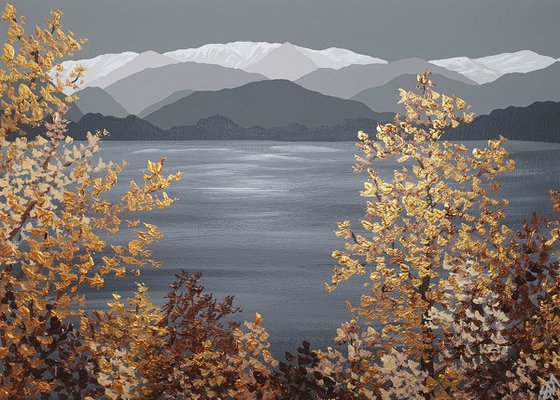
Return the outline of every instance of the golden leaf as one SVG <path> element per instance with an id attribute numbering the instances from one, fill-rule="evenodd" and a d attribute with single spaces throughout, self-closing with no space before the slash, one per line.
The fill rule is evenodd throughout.
<path id="1" fill-rule="evenodd" d="M 37 341 L 38 341 L 43 345 L 47 346 L 49 345 L 53 342 L 53 338 L 51 337 L 40 336 L 36 336 Z"/>
<path id="2" fill-rule="evenodd" d="M 8 43 L 5 43 L 3 46 L 3 58 L 7 61 L 12 60 L 14 57 L 14 53 L 15 53 L 14 49 L 12 45 Z"/>
<path id="3" fill-rule="evenodd" d="M 90 284 L 91 287 L 98 288 L 102 288 L 104 285 L 104 279 L 97 273 L 96 273 L 93 278 L 89 278 L 88 280 Z"/>
<path id="4" fill-rule="evenodd" d="M 155 163 L 151 161 L 148 160 L 148 170 L 154 174 L 157 175 L 161 174 L 162 168 L 162 164 L 160 163 Z"/>
<path id="5" fill-rule="evenodd" d="M 533 338 L 532 343 L 531 341 L 531 346 L 533 350 L 539 350 L 544 347 L 544 343 L 543 342 L 539 342 L 537 338 Z"/>

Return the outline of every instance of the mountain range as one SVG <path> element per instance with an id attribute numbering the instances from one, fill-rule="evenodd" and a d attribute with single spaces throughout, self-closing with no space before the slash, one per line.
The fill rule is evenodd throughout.
<path id="1" fill-rule="evenodd" d="M 208 44 L 198 48 L 180 49 L 161 54 L 151 51 L 140 53 L 127 51 L 122 53 L 101 55 L 91 59 L 79 60 L 70 60 L 63 62 L 67 74 L 75 65 L 83 65 L 88 71 L 82 84 L 86 86 L 106 87 L 118 80 L 147 68 L 155 68 L 173 63 L 188 62 L 219 65 L 228 68 L 249 70 L 273 79 L 298 79 L 306 74 L 319 69 L 332 69 L 336 70 L 355 65 L 388 64 L 388 61 L 348 50 L 334 47 L 322 50 L 311 49 L 289 43 L 240 42 L 221 44 Z M 518 72 L 529 72 L 546 67 L 559 60 L 527 50 L 512 53 L 504 53 L 480 58 L 458 57 L 427 61 L 430 66 L 436 65 L 458 73 L 479 84 L 487 83 L 509 73 Z M 280 69 L 273 63 L 266 60 L 280 60 L 286 67 Z"/>
<path id="2" fill-rule="evenodd" d="M 375 129 L 378 121 L 366 118 L 348 119 L 334 125 L 309 128 L 304 125 L 292 123 L 282 126 L 267 128 L 256 126 L 245 128 L 238 125 L 228 118 L 217 115 L 202 119 L 193 125 L 174 127 L 168 130 L 163 130 L 136 116 L 130 115 L 124 118 L 120 118 L 98 114 L 87 114 L 78 122 L 70 122 L 68 126 L 69 130 L 69 135 L 79 140 L 85 139 L 87 131 L 91 132 L 107 130 L 110 134 L 104 140 L 248 140 L 323 141 L 352 141 L 356 139 L 356 131 Z M 32 134 L 41 134 L 39 130 L 35 129 Z"/>
<path id="3" fill-rule="evenodd" d="M 367 88 L 379 87 L 404 74 L 416 74 L 428 70 L 454 80 L 471 85 L 476 85 L 478 84 L 465 76 L 457 72 L 448 70 L 442 67 L 430 64 L 426 61 L 418 58 L 410 58 L 384 64 L 354 65 L 337 70 L 327 69 L 319 69 L 297 80 L 296 83 L 308 89 L 317 91 L 324 94 L 344 98 L 351 98 Z"/>
<path id="4" fill-rule="evenodd" d="M 85 114 L 78 122 L 69 122 L 69 134 L 77 139 L 84 139 L 87 132 L 107 130 L 111 134 L 105 139 L 112 140 L 277 140 L 302 141 L 355 141 L 358 131 L 374 132 L 379 121 L 371 118 L 362 118 L 346 119 L 337 124 L 314 127 L 308 127 L 302 124 L 291 123 L 281 126 L 265 128 L 260 126 L 242 127 L 227 117 L 216 115 L 201 119 L 195 124 L 162 129 L 145 120 L 133 115 L 121 118 L 96 114 Z M 470 124 L 464 124 L 447 132 L 445 138 L 449 140 L 479 140 L 496 138 L 501 135 L 513 140 L 535 141 L 560 143 L 560 102 L 537 102 L 527 107 L 509 107 L 505 109 L 495 110 L 488 115 L 479 116 Z M 35 129 L 33 134 L 41 134 L 40 130 Z M 386 115 L 383 119 L 388 120 Z"/>
<path id="5" fill-rule="evenodd" d="M 437 74 L 431 77 L 436 84 L 435 90 L 441 93 L 459 96 L 471 105 L 471 110 L 478 114 L 486 114 L 496 109 L 505 108 L 509 106 L 527 106 L 538 101 L 560 101 L 560 63 L 554 63 L 547 68 L 527 73 L 513 73 L 505 75 L 493 82 L 482 85 L 471 85 Z M 404 74 L 382 86 L 364 90 L 352 98 L 365 104 L 374 110 L 388 112 L 401 112 L 402 108 L 397 102 L 400 98 L 398 88 L 413 88 L 416 84 L 416 75 Z"/>
<path id="6" fill-rule="evenodd" d="M 316 50 L 289 43 L 234 42 L 225 44 L 208 44 L 198 48 L 173 50 L 162 54 L 152 51 L 100 55 L 92 59 L 64 61 L 63 66 L 69 69 L 77 65 L 86 66 L 86 73 L 76 94 L 79 98 L 68 117 L 78 123 L 83 115 L 98 113 L 105 116 L 122 117 L 133 114 L 164 130 L 182 126 L 197 126 L 198 122 L 218 115 L 226 118 L 242 129 L 304 126 L 308 129 L 337 125 L 345 121 L 362 119 L 380 121 L 387 117 L 386 112 L 401 112 L 401 107 L 397 105 L 399 88 L 414 90 L 416 74 L 431 69 L 438 91 L 464 98 L 476 113 L 485 114 L 512 106 L 526 107 L 535 102 L 560 101 L 560 61 L 528 50 L 476 58 L 462 57 L 434 60 L 416 58 L 388 61 L 340 48 Z"/>
<path id="7" fill-rule="evenodd" d="M 195 91 L 218 90 L 226 88 L 232 88 L 252 82 L 267 79 L 262 75 L 248 72 L 238 69 L 232 69 L 217 65 L 187 62 L 167 65 L 159 68 L 149 68 L 131 75 L 116 82 L 103 89 L 132 114 L 138 114 L 153 104 L 162 100 L 177 91 L 187 89 Z"/>

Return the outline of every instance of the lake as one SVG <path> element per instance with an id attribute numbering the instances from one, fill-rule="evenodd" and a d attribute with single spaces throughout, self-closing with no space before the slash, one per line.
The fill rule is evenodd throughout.
<path id="1" fill-rule="evenodd" d="M 105 160 L 126 160 L 129 164 L 120 178 L 117 190 L 122 192 L 131 178 L 140 181 L 148 159 L 156 161 L 165 156 L 168 172 L 185 172 L 183 180 L 169 189 L 168 194 L 179 199 L 172 207 L 146 215 L 145 221 L 158 225 L 165 234 L 165 238 L 153 247 L 155 259 L 163 260 L 164 266 L 157 270 L 145 269 L 141 277 L 128 276 L 122 279 L 109 279 L 104 289 L 88 293 L 88 307 L 104 307 L 112 292 L 117 291 L 123 295 L 129 294 L 137 280 L 149 285 L 153 300 L 160 305 L 177 270 L 202 271 L 204 286 L 218 298 L 232 293 L 243 310 L 242 318 L 252 319 L 256 310 L 262 314 L 276 354 L 287 350 L 292 351 L 304 338 L 321 347 L 333 344 L 332 339 L 339 324 L 349 318 L 344 303 L 345 299 L 355 300 L 363 288 L 358 280 L 344 284 L 334 293 L 326 293 L 324 283 L 330 281 L 332 266 L 331 251 L 343 247 L 344 241 L 335 236 L 336 222 L 347 219 L 357 222 L 364 214 L 365 200 L 359 196 L 366 175 L 351 173 L 356 150 L 353 142 L 325 143 L 295 143 L 255 141 L 107 142 L 102 143 L 101 157 Z M 551 215 L 548 190 L 560 187 L 560 144 L 525 142 L 508 142 L 506 146 L 517 163 L 516 172 L 502 178 L 504 197 L 511 200 L 507 222 L 515 229 L 534 210 Z M 392 173 L 393 165 L 385 162 L 380 169 L 385 177 Z M 483 142 L 471 142 L 470 146 L 483 146 Z"/>

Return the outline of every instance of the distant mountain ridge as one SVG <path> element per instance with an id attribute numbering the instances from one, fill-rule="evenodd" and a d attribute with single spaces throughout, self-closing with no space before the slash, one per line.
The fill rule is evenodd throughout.
<path id="1" fill-rule="evenodd" d="M 81 89 L 89 86 L 91 82 L 97 79 L 108 76 L 113 71 L 125 65 L 139 55 L 139 53 L 128 51 L 120 53 L 111 53 L 99 55 L 93 58 L 78 60 L 68 60 L 61 63 L 64 70 L 61 77 L 64 81 L 76 66 L 80 66 L 85 67 L 87 72 L 83 74 L 83 75 L 79 82 Z M 74 92 L 76 90 L 68 89 L 64 92 L 69 94 Z M 55 76 L 55 70 L 51 71 L 51 75 Z"/>
<path id="2" fill-rule="evenodd" d="M 266 80 L 249 83 L 239 87 L 217 91 L 201 91 L 193 93 L 146 116 L 146 120 L 163 129 L 168 129 L 176 126 L 196 124 L 199 120 L 218 114 L 227 117 L 239 125 L 246 127 L 257 126 L 270 127 L 296 123 L 304 125 L 310 128 L 319 126 L 336 124 L 345 119 L 360 118 L 376 118 L 380 116 L 363 104 L 353 100 L 347 100 L 323 95 L 319 93 L 307 90 L 288 80 Z"/>
<path id="3" fill-rule="evenodd" d="M 269 54 L 276 60 L 287 47 L 292 50 L 290 58 L 298 58 L 299 64 L 294 65 L 292 69 L 300 70 L 303 74 L 319 68 L 331 68 L 336 69 L 355 64 L 386 63 L 384 60 L 366 55 L 356 53 L 350 50 L 332 47 L 324 50 L 315 50 L 287 43 L 247 42 L 233 42 L 224 44 L 209 44 L 196 48 L 175 50 L 161 54 L 151 50 L 141 53 L 127 51 L 122 53 L 115 53 L 100 55 L 91 59 L 69 60 L 62 63 L 64 68 L 63 79 L 69 74 L 74 67 L 79 65 L 86 68 L 82 88 L 89 86 L 96 86 L 104 88 L 137 72 L 150 68 L 155 68 L 175 63 L 194 62 L 204 64 L 212 64 L 234 69 L 247 69 L 251 67 L 253 72 L 260 73 L 271 78 L 291 78 L 287 75 L 281 75 L 281 70 L 272 70 L 265 64 L 259 67 L 258 63 Z M 66 93 L 71 94 L 74 89 L 67 89 Z M 290 60 L 282 59 L 283 64 Z"/>
<path id="4" fill-rule="evenodd" d="M 355 140 L 358 130 L 374 129 L 379 121 L 367 118 L 351 119 L 345 120 L 333 125 L 310 128 L 300 124 L 293 123 L 282 126 L 267 128 L 256 126 L 248 128 L 241 127 L 226 117 L 216 115 L 200 120 L 195 125 L 174 127 L 168 130 L 163 130 L 136 116 L 130 115 L 124 118 L 109 117 L 98 114 L 86 114 L 78 123 L 72 122 L 68 124 L 68 134 L 76 139 L 81 140 L 85 139 L 87 131 L 91 132 L 107 130 L 109 134 L 104 140 L 138 140 L 142 141 L 161 140 L 267 140 L 290 141 L 346 141 Z"/>
<path id="5" fill-rule="evenodd" d="M 249 70 L 274 79 L 297 79 L 318 69 L 332 69 L 336 70 L 356 65 L 387 64 L 386 60 L 362 54 L 346 49 L 333 47 L 321 50 L 311 49 L 287 42 L 278 43 L 238 41 L 220 44 L 207 44 L 197 48 L 179 49 L 161 54 L 154 51 L 148 51 L 141 53 L 126 51 L 122 53 L 105 54 L 89 59 L 63 61 L 67 75 L 77 64 L 86 67 L 82 88 L 88 86 L 96 86 L 104 88 L 132 74 L 148 68 L 157 68 L 171 63 L 194 62 L 204 64 L 220 65 L 227 68 Z M 468 57 L 455 57 L 429 61 L 429 65 L 434 65 L 446 68 L 480 84 L 490 82 L 505 74 L 516 72 L 529 72 L 546 67 L 557 60 L 551 57 L 541 55 L 529 50 L 523 50 L 513 53 L 505 53 L 472 59 Z M 282 70 L 272 62 L 260 62 L 267 57 L 290 66 L 282 76 Z"/>
<path id="6" fill-rule="evenodd" d="M 458 72 L 481 84 L 492 82 L 506 74 L 513 73 L 526 73 L 545 68 L 558 61 L 551 57 L 541 55 L 529 50 L 518 51 L 518 52 L 501 54 L 473 59 L 466 57 L 457 57 L 439 60 L 429 60 L 430 63 Z"/>
<path id="7" fill-rule="evenodd" d="M 470 104 L 474 112 L 478 114 L 487 114 L 496 109 L 501 109 L 511 106 L 524 107 L 538 101 L 560 101 L 560 63 L 555 63 L 546 68 L 528 73 L 514 73 L 503 76 L 493 82 L 482 85 L 470 85 L 436 74 L 431 77 L 436 84 L 435 90 L 449 95 L 456 95 L 462 98 Z M 374 110 L 381 111 L 401 112 L 402 107 L 396 103 L 399 99 L 399 88 L 412 90 L 416 83 L 416 74 L 405 74 L 380 87 L 367 89 L 354 96 L 353 99 L 364 103 Z"/>
<path id="8" fill-rule="evenodd" d="M 164 53 L 165 56 L 173 58 L 181 62 L 195 62 L 222 65 L 226 67 L 250 70 L 267 75 L 264 71 L 254 66 L 269 55 L 277 59 L 279 53 L 289 49 L 295 54 L 299 54 L 303 62 L 307 64 L 311 63 L 315 69 L 322 68 L 328 68 L 337 69 L 356 64 L 384 63 L 388 61 L 366 55 L 356 53 L 350 50 L 333 47 L 322 50 L 316 50 L 296 45 L 288 42 L 282 43 L 254 42 L 239 41 L 223 44 L 208 44 L 198 48 L 182 49 Z M 286 76 L 268 76 L 271 78 L 287 78 Z"/>
<path id="9" fill-rule="evenodd" d="M 319 69 L 297 80 L 296 83 L 307 89 L 317 91 L 324 94 L 344 98 L 350 98 L 356 95 L 365 89 L 382 86 L 389 82 L 395 78 L 405 74 L 415 74 L 429 69 L 433 72 L 454 80 L 475 86 L 478 84 L 457 72 L 448 70 L 442 67 L 430 64 L 426 61 L 419 58 L 410 58 L 384 64 L 354 65 L 337 70 L 327 69 Z"/>
<path id="10" fill-rule="evenodd" d="M 110 134 L 108 140 L 239 140 L 247 139 L 256 140 L 321 141 L 356 141 L 358 131 L 374 132 L 378 123 L 388 121 L 388 115 L 381 121 L 370 118 L 346 119 L 336 124 L 309 128 L 301 124 L 292 123 L 281 126 L 267 128 L 256 126 L 248 128 L 241 127 L 228 118 L 217 115 L 202 119 L 195 124 L 186 126 L 178 126 L 167 130 L 161 129 L 134 115 L 130 115 L 125 118 L 108 117 L 100 114 L 85 114 L 78 123 L 70 122 L 69 127 L 69 135 L 79 139 L 85 138 L 86 132 L 106 129 Z M 560 102 L 537 102 L 527 107 L 511 107 L 478 117 L 470 124 L 464 124 L 447 132 L 445 136 L 446 140 L 457 140 L 461 141 L 491 139 L 501 135 L 513 140 L 549 142 L 560 143 Z"/>
<path id="11" fill-rule="evenodd" d="M 74 104 L 78 107 L 83 114 L 94 113 L 100 113 L 106 116 L 124 117 L 130 114 L 127 110 L 106 92 L 102 89 L 98 87 L 88 87 L 75 93 L 78 99 Z M 74 115 L 71 119 L 75 121 L 79 120 Z"/>
<path id="12" fill-rule="evenodd" d="M 257 62 L 245 68 L 245 71 L 259 73 L 271 79 L 282 79 L 295 80 L 318 69 L 318 67 L 310 58 L 306 56 L 290 43 L 286 43 L 270 52 Z"/>
<path id="13" fill-rule="evenodd" d="M 560 143 L 560 102 L 545 101 L 547 102 L 538 102 L 526 107 L 509 107 L 505 109 L 500 109 L 492 111 L 489 115 L 483 115 L 475 118 L 473 122 L 469 124 L 463 124 L 456 128 L 449 131 L 446 135 L 446 139 L 451 140 L 473 140 L 498 138 L 500 135 L 506 137 L 510 140 L 514 140 L 548 142 Z"/>
<path id="14" fill-rule="evenodd" d="M 217 90 L 241 86 L 254 81 L 264 80 L 268 79 L 262 75 L 241 70 L 228 68 L 217 65 L 187 62 L 167 65 L 159 68 L 152 68 L 143 70 L 118 81 L 104 89 L 109 94 L 132 114 L 138 114 L 150 106 L 164 99 L 177 91 L 189 89 L 194 91 Z"/>
<path id="15" fill-rule="evenodd" d="M 125 64 L 111 71 L 111 73 L 105 76 L 96 79 L 90 82 L 90 86 L 95 86 L 105 88 L 118 81 L 143 70 L 151 68 L 156 68 L 178 63 L 177 60 L 165 56 L 153 51 L 146 51 L 138 55 Z"/>

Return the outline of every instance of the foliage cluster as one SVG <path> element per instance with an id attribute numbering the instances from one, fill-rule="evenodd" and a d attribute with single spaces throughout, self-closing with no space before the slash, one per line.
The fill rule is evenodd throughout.
<path id="1" fill-rule="evenodd" d="M 517 232 L 504 223 L 506 200 L 498 197 L 498 176 L 514 168 L 501 139 L 489 141 L 487 148 L 470 151 L 462 144 L 445 141 L 447 129 L 473 120 L 463 100 L 436 92 L 428 72 L 418 76 L 419 93 L 400 90 L 406 114 L 378 127 L 375 139 L 360 131 L 356 171 L 368 173 L 362 196 L 367 200 L 365 216 L 355 228 L 348 220 L 338 224 L 338 235 L 347 241 L 343 249 L 332 253 L 337 262 L 328 291 L 359 274 L 369 278 L 358 304 L 348 305 L 353 318 L 336 331 L 337 349 L 313 350 L 307 342 L 279 363 L 269 352 L 268 336 L 258 313 L 254 322 L 236 323 L 232 296 L 218 301 L 199 284 L 200 274 L 179 273 L 162 307 L 153 304 L 144 285 L 139 284 L 133 297 L 123 300 L 116 292 L 105 311 L 84 312 L 83 287 L 101 288 L 107 276 L 139 275 L 141 267 L 157 265 L 148 246 L 163 235 L 153 224 L 139 221 L 141 215 L 174 203 L 164 190 L 182 174 L 164 174 L 164 159 L 149 164 L 140 184 L 132 180 L 127 191 L 117 198 L 112 192 L 126 163 L 103 162 L 97 155 L 102 132 L 90 134 L 86 143 L 75 144 L 66 134 L 65 111 L 74 98 L 61 95 L 65 87 L 76 87 L 85 71 L 78 67 L 63 82 L 59 60 L 79 49 L 83 42 L 61 28 L 59 10 L 30 35 L 14 7 L 8 3 L 2 17 L 9 25 L 0 72 L 1 111 L 0 130 L 0 398 L 13 399 L 416 399 L 536 398 L 549 377 L 560 377 L 559 335 L 560 323 L 558 243 L 560 235 L 559 220 L 535 216 Z M 376 171 L 378 161 L 391 158 L 402 166 L 387 180 Z M 31 139 L 21 135 L 27 126 L 45 126 L 45 134 Z M 560 192 L 551 192 L 554 212 L 560 213 Z"/>

